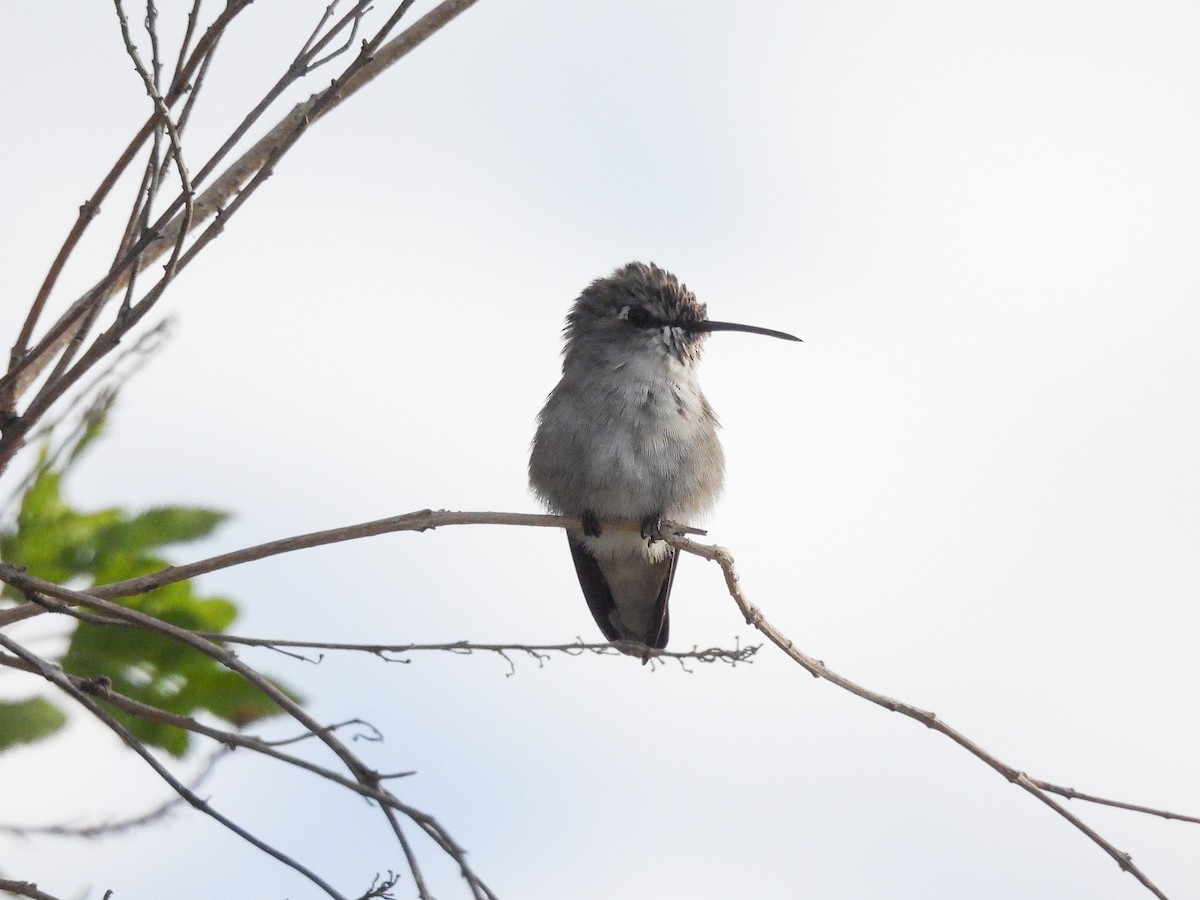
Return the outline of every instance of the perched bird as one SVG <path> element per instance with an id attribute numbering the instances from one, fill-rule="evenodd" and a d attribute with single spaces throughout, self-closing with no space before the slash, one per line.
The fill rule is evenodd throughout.
<path id="1" fill-rule="evenodd" d="M 630 263 L 586 287 L 565 319 L 562 377 L 540 412 L 529 465 L 531 488 L 552 513 L 582 517 L 583 530 L 568 530 L 567 536 L 579 581 L 593 617 L 608 641 L 625 643 L 622 651 L 648 659 L 649 649 L 664 649 L 669 635 L 668 601 L 677 560 L 676 549 L 652 536 L 661 517 L 688 522 L 711 507 L 722 489 L 725 459 L 717 434 L 718 422 L 697 381 L 697 367 L 704 339 L 712 331 L 743 331 L 796 341 L 800 339 L 779 331 L 706 319 L 706 308 L 675 276 L 653 264 Z M 600 528 L 603 521 L 641 523 L 641 533 Z"/>

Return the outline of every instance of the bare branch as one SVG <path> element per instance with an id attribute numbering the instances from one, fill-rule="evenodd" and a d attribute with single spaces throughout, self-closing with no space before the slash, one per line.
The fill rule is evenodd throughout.
<path id="1" fill-rule="evenodd" d="M 188 15 L 185 32 L 181 40 L 171 82 L 170 92 L 175 93 L 183 87 L 180 83 L 184 69 L 184 62 L 187 57 L 199 18 L 199 13 L 203 0 L 193 0 L 193 5 Z M 210 54 L 206 59 L 212 58 Z"/>
<path id="2" fill-rule="evenodd" d="M 153 3 L 148 5 L 145 23 L 152 45 L 152 62 L 149 71 L 133 43 L 122 0 L 114 0 L 120 28 L 126 51 L 131 59 L 147 93 L 151 98 L 159 118 L 153 130 L 153 141 L 140 188 L 112 267 L 121 269 L 121 261 L 135 242 L 135 235 L 138 228 L 145 234 L 148 225 L 150 211 L 160 187 L 163 171 L 160 167 L 160 144 L 163 133 L 167 133 L 170 150 L 169 156 L 179 174 L 184 202 L 184 221 L 190 221 L 194 193 L 184 160 L 180 135 L 158 86 L 161 75 L 157 29 L 157 13 Z M 68 369 L 103 306 L 102 300 L 89 304 L 43 387 L 43 392 L 50 390 Z M 118 322 L 127 318 L 137 281 L 139 253 L 133 253 L 125 293 L 118 315 Z M 182 231 L 166 267 L 165 284 L 174 277 L 184 238 Z"/>
<path id="3" fill-rule="evenodd" d="M 509 654 L 523 654 L 535 660 L 541 669 L 554 652 L 571 656 L 591 655 L 620 657 L 624 656 L 621 643 L 585 643 L 580 639 L 572 643 L 546 644 L 541 645 L 480 643 L 467 641 L 415 644 L 374 644 L 259 638 L 218 633 L 196 632 L 210 640 L 271 649 L 304 661 L 321 662 L 320 656 L 315 660 L 296 654 L 288 653 L 281 648 L 296 648 L 329 651 L 365 652 L 379 657 L 387 662 L 408 663 L 407 659 L 397 658 L 411 653 L 432 652 L 447 652 L 464 655 L 491 653 L 502 657 L 509 665 L 509 676 L 516 674 L 516 667 Z M 686 663 L 690 661 L 705 663 L 723 662 L 732 666 L 751 663 L 760 646 L 753 645 L 745 647 L 700 649 L 696 647 L 689 651 L 648 650 L 651 667 L 664 661 L 677 661 L 684 672 L 691 672 Z M 647 651 L 639 645 L 637 649 L 639 655 Z"/>
<path id="4" fill-rule="evenodd" d="M 126 832 L 158 822 L 186 801 L 182 796 L 174 796 L 149 811 L 136 816 L 85 826 L 54 825 L 34 826 L 18 826 L 0 823 L 0 832 L 20 837 L 44 836 L 88 839 Z M 197 791 L 214 771 L 217 763 L 232 749 L 227 745 L 222 745 L 212 752 L 201 770 L 192 780 L 188 787 L 193 792 Z M 71 682 L 80 685 L 73 677 Z"/>
<path id="5" fill-rule="evenodd" d="M 165 585 L 243 563 L 297 550 L 396 532 L 433 530 L 439 527 L 454 525 L 514 525 L 555 528 L 582 528 L 580 518 L 550 515 L 488 512 L 463 512 L 427 509 L 393 517 L 281 539 L 213 557 L 183 566 L 173 566 L 152 574 L 94 587 L 90 592 L 93 596 L 111 598 L 139 594 Z M 604 528 L 637 532 L 641 525 L 615 521 L 602 523 Z M 698 529 L 666 523 L 672 529 L 686 533 L 698 533 Z"/>
<path id="6" fill-rule="evenodd" d="M 251 110 L 201 168 L 196 177 L 197 182 L 204 182 L 285 90 L 313 69 L 312 55 L 323 50 L 335 36 L 349 24 L 356 33 L 359 21 L 369 8 L 370 0 L 361 0 L 328 32 L 317 41 L 317 35 L 330 13 L 332 6 L 328 8 L 309 41 L 283 75 Z M 179 223 L 168 225 L 168 218 L 177 207 L 170 207 L 159 222 L 159 227 L 173 231 L 179 230 Z M 200 200 L 202 207 L 211 208 L 211 188 Z M 228 176 L 227 171 L 221 180 Z"/>
<path id="7" fill-rule="evenodd" d="M 0 891 L 35 900 L 58 900 L 60 899 L 39 889 L 36 883 L 11 880 L 0 877 Z"/>
<path id="8" fill-rule="evenodd" d="M 121 338 L 152 308 L 176 274 L 224 230 L 225 223 L 273 172 L 274 166 L 312 125 L 478 0 L 445 0 L 401 34 L 384 44 L 389 33 L 414 0 L 402 0 L 386 23 L 331 85 L 298 106 L 224 173 L 213 186 L 189 204 L 187 187 L 110 272 L 64 313 L 33 350 L 26 349 L 43 304 L 86 224 L 78 224 L 64 245 L 11 353 L 9 370 L 0 380 L 0 470 L 22 444 L 26 432 L 85 372 L 118 344 Z M 53 381 L 45 384 L 20 417 L 15 414 L 16 401 L 53 355 L 73 335 L 94 305 L 102 305 L 128 282 L 134 268 L 145 269 L 169 250 L 172 256 L 165 275 L 111 327 L 96 337 L 82 357 Z M 162 112 L 157 108 L 88 206 L 88 221 L 117 178 L 158 123 Z M 220 32 L 213 34 L 213 25 L 192 54 L 186 71 L 190 72 L 212 48 Z M 164 103 L 168 110 L 186 88 L 186 79 L 176 79 Z M 183 252 L 182 245 L 190 229 L 210 219 L 215 219 Z M 243 8 L 250 0 L 237 0 L 217 19 L 228 24 L 230 7 Z M 355 23 L 353 10 L 325 38 L 346 23 Z M 324 38 L 312 47 L 324 46 Z"/>
<path id="9" fill-rule="evenodd" d="M 942 721 L 934 714 L 868 689 L 830 670 L 823 662 L 805 654 L 788 638 L 768 621 L 760 610 L 749 602 L 742 591 L 731 554 L 722 547 L 697 543 L 681 536 L 665 533 L 661 537 L 679 549 L 718 563 L 723 573 L 728 591 L 749 624 L 759 631 L 809 673 L 888 710 L 900 713 L 948 737 L 1013 783 L 1032 794 L 1080 830 L 1117 862 L 1121 869 L 1129 872 L 1156 896 L 1165 899 L 1165 895 L 1132 861 L 1130 855 L 1118 849 L 1052 798 L 1024 773 L 1003 762 Z"/>
<path id="10" fill-rule="evenodd" d="M 370 887 L 367 892 L 357 900 L 384 900 L 393 896 L 390 892 L 399 880 L 399 876 L 393 872 L 389 871 L 387 876 L 383 877 L 378 874 L 374 878 Z"/>
<path id="11" fill-rule="evenodd" d="M 174 324 L 172 318 L 165 318 L 139 336 L 135 343 L 125 348 L 99 373 L 50 419 L 44 422 L 29 438 L 33 441 L 47 438 L 84 404 L 88 404 L 69 434 L 49 450 L 45 458 L 19 481 L 0 505 L 0 517 L 4 517 L 43 470 L 54 466 L 64 450 L 73 445 L 81 433 L 87 428 L 93 410 L 104 407 L 126 381 L 143 368 L 164 345 Z M 4 616 L 12 610 L 0 610 L 0 627 L 9 622 Z"/>
<path id="12" fill-rule="evenodd" d="M 258 838 L 216 810 L 181 783 L 133 735 L 81 690 L 73 684 L 60 667 L 33 654 L 16 642 L 0 633 L 0 644 L 12 654 L 34 666 L 40 675 L 61 689 L 113 732 L 136 753 L 177 793 L 193 807 L 213 818 L 240 837 L 304 876 L 331 896 L 340 900 L 341 896 L 334 888 L 305 866 L 271 845 Z"/>
<path id="13" fill-rule="evenodd" d="M 1200 825 L 1200 817 L 1180 814 L 1168 811 L 1130 803 L 1100 797 L 1078 791 L 1073 788 L 1064 787 L 1030 777 L 1029 781 L 1041 790 L 1060 795 L 1069 799 L 1074 799 L 1146 814 L 1170 820 L 1177 820 Z"/>
<path id="14" fill-rule="evenodd" d="M 424 531 L 450 525 L 515 525 L 556 528 L 581 528 L 583 523 L 577 518 L 538 514 L 422 510 L 406 514 L 272 541 L 180 566 L 173 566 L 148 575 L 92 587 L 88 592 L 93 597 L 112 598 L 135 595 L 214 571 L 293 551 L 401 531 Z M 38 607 L 23 606 L 0 611 L 0 627 L 42 614 Z M 663 524 L 677 534 L 705 534 L 704 530 L 672 523 Z M 618 530 L 639 531 L 641 526 L 622 522 L 605 522 L 603 527 Z"/>
<path id="15" fill-rule="evenodd" d="M 84 592 L 70 590 L 30 575 L 12 564 L 0 563 L 0 579 L 14 586 L 34 602 L 60 613 L 76 615 L 75 605 L 98 610 L 111 617 L 179 641 L 216 660 L 248 681 L 330 749 L 351 773 L 358 784 L 375 792 L 382 792 L 392 799 L 391 803 L 381 804 L 381 808 L 402 848 L 407 848 L 407 840 L 400 830 L 394 811 L 399 811 L 410 819 L 447 854 L 453 858 L 463 876 L 477 896 L 491 898 L 492 893 L 466 862 L 465 852 L 432 817 L 414 808 L 403 805 L 382 787 L 381 775 L 368 767 L 341 741 L 330 731 L 322 726 L 272 682 L 223 648 L 186 630 L 136 610 L 130 609 Z M 0 635 L 0 646 L 12 648 L 21 646 Z M 39 667 L 38 672 L 45 677 L 52 677 Z M 28 658 L 13 650 L 15 655 Z"/>
<path id="16" fill-rule="evenodd" d="M 367 786 L 303 758 L 280 751 L 277 747 L 317 737 L 315 733 L 307 731 L 295 737 L 277 741 L 267 741 L 261 738 L 208 725 L 191 718 L 171 713 L 133 699 L 98 684 L 94 681 L 66 673 L 68 678 L 82 691 L 92 694 L 104 702 L 131 715 L 174 726 L 213 740 L 223 746 L 248 749 L 317 775 L 363 796 L 394 808 L 407 816 L 412 808 L 400 802 L 391 793 Z M 34 674 L 40 674 L 34 666 L 16 657 L 0 654 L 0 665 Z M 321 732 L 334 731 L 362 720 L 349 720 L 348 722 L 322 727 Z M 404 772 L 377 776 L 389 779 L 411 776 L 415 772 Z"/>
<path id="17" fill-rule="evenodd" d="M 325 34 L 321 36 L 321 31 L 332 16 L 339 0 L 334 0 L 327 8 L 319 23 L 293 63 L 293 68 L 305 74 L 309 73 L 334 59 L 348 50 L 353 44 L 364 16 L 371 7 L 372 0 L 360 0 Z M 349 25 L 350 31 L 343 43 L 322 57 L 317 57 Z"/>
<path id="18" fill-rule="evenodd" d="M 0 578 L 54 611 L 78 615 L 68 604 L 76 604 L 100 610 L 104 617 L 157 630 L 189 643 L 201 641 L 214 650 L 203 650 L 237 671 L 252 671 L 204 639 L 270 648 L 283 652 L 283 648 L 360 651 L 383 655 L 424 651 L 497 653 L 513 665 L 508 653 L 524 653 L 542 662 L 546 653 L 610 652 L 613 645 L 566 644 L 542 645 L 473 644 L 468 642 L 416 645 L 353 644 L 194 634 L 154 621 L 102 599 L 139 593 L 210 571 L 308 547 L 398 531 L 423 531 L 446 525 L 485 524 L 569 528 L 582 527 L 580 520 L 570 517 L 483 512 L 424 511 L 275 541 L 137 578 L 92 588 L 89 592 L 71 591 L 29 576 L 10 565 L 0 563 Z M 730 594 L 747 620 L 805 670 L 879 706 L 903 714 L 950 738 L 1010 781 L 1032 794 L 1084 833 L 1157 897 L 1165 896 L 1126 855 L 1051 797 L 1051 793 L 1190 822 L 1200 822 L 1197 818 L 1095 797 L 1034 779 L 998 759 L 931 713 L 864 687 L 830 670 L 824 663 L 802 652 L 744 597 L 731 555 L 722 547 L 696 543 L 683 535 L 696 530 L 667 522 L 656 536 L 679 549 L 719 563 Z M 405 853 L 411 852 L 392 810 L 400 811 L 414 820 L 461 864 L 461 850 L 424 815 L 404 807 L 384 792 L 388 800 L 381 803 Z M 713 650 L 655 654 L 659 658 L 746 661 L 758 648 L 733 651 Z M 361 763 L 349 765 L 358 783 L 334 775 L 335 779 L 370 797 L 382 791 L 380 773 L 367 772 Z M 288 709 L 309 731 L 329 744 L 327 731 Z M 493 896 L 469 872 L 463 863 L 464 876 L 480 898 Z M 640 524 L 612 522 L 603 527 L 634 531 Z M 188 720 L 180 726 L 200 731 L 197 724 Z M 261 676 L 255 674 L 245 676 L 258 686 Z M 261 753 L 275 749 L 255 741 Z"/>
<path id="19" fill-rule="evenodd" d="M 95 191 L 80 207 L 79 216 L 56 256 L 35 298 L 11 352 L 8 372 L 0 381 L 0 415 L 10 416 L 14 413 L 16 399 L 47 361 L 90 305 L 94 291 L 90 291 L 72 304 L 32 351 L 28 350 L 33 331 L 48 299 L 68 259 L 103 203 L 140 148 L 151 135 L 158 117 L 157 112 L 150 116 L 131 140 Z M 228 0 L 225 8 L 207 29 L 187 63 L 179 73 L 166 100 L 168 106 L 173 105 L 184 93 L 187 80 L 209 53 L 234 18 L 248 7 L 252 0 Z M 0 458 L 0 469 L 7 459 Z"/>
<path id="20" fill-rule="evenodd" d="M 167 132 L 172 156 L 181 184 L 181 195 L 184 206 L 180 232 L 174 243 L 171 255 L 166 266 L 166 282 L 174 277 L 184 241 L 194 214 L 194 192 L 188 170 L 183 158 L 181 138 L 166 101 L 159 92 L 159 69 L 157 33 L 154 24 L 156 14 L 147 13 L 147 28 L 151 35 L 154 74 L 148 72 L 131 38 L 127 19 L 124 14 L 122 0 L 114 0 L 123 40 L 128 54 L 132 60 L 159 117 L 159 123 Z M 148 194 L 144 209 L 148 213 L 157 185 L 156 178 L 152 183 L 152 189 Z M 123 310 L 128 311 L 128 296 Z"/>

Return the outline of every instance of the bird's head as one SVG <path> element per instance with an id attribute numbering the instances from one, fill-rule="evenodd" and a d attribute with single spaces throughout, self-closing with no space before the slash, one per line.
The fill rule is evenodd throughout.
<path id="1" fill-rule="evenodd" d="M 698 359 L 701 346 L 708 333 L 715 331 L 741 331 L 797 341 L 793 335 L 754 326 L 708 320 L 706 306 L 672 274 L 651 263 L 631 262 L 589 285 L 576 301 L 567 317 L 565 356 L 583 352 L 668 353 L 686 364 Z"/>

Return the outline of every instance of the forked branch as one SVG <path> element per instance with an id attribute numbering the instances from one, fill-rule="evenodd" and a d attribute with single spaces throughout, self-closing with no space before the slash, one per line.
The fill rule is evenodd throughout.
<path id="1" fill-rule="evenodd" d="M 450 525 L 516 525 L 537 527 L 578 528 L 582 522 L 570 517 L 487 512 L 467 512 L 423 510 L 399 516 L 273 541 L 133 579 L 95 587 L 88 591 L 73 591 L 33 577 L 10 565 L 0 563 L 0 580 L 9 583 L 49 611 L 80 615 L 84 607 L 112 620 L 155 630 L 202 650 L 259 686 L 309 731 L 329 745 L 354 774 L 360 792 L 373 796 L 380 788 L 378 774 L 367 771 L 347 750 L 254 670 L 217 645 L 214 640 L 263 645 L 277 649 L 353 649 L 382 655 L 385 651 L 412 652 L 416 645 L 356 645 L 203 635 L 174 627 L 111 602 L 113 598 L 138 594 L 197 575 L 296 550 L 398 531 L 423 531 Z M 996 757 L 930 712 L 867 688 L 831 670 L 825 663 L 801 651 L 745 597 L 730 552 L 718 546 L 699 543 L 684 536 L 693 530 L 667 522 L 659 536 L 680 550 L 719 563 L 729 593 L 748 623 L 809 673 L 890 711 L 898 712 L 949 738 L 1007 779 L 1040 800 L 1081 831 L 1157 897 L 1166 896 L 1130 858 L 1050 795 L 1054 794 L 1190 822 L 1200 822 L 1198 818 L 1096 797 L 1033 778 Z M 429 819 L 393 800 L 384 806 L 388 812 L 401 811 L 430 834 L 438 832 L 448 853 L 462 853 Z M 588 646 L 562 645 L 541 648 L 451 643 L 428 648 L 454 651 L 511 649 L 534 653 L 550 649 L 592 649 Z M 24 617 L 15 615 L 31 607 L 20 607 L 0 613 L 0 627 Z M 604 528 L 637 531 L 641 523 L 610 522 Z M 479 882 L 468 879 L 479 896 L 491 896 Z"/>
<path id="2" fill-rule="evenodd" d="M 827 681 L 874 704 L 909 717 L 949 738 L 1010 781 L 1030 793 L 1072 824 L 1106 852 L 1125 871 L 1129 872 L 1157 897 L 1167 900 L 1165 894 L 1133 863 L 1129 854 L 1120 850 L 1049 795 L 1050 791 L 1025 773 L 1003 762 L 930 712 L 864 687 L 829 669 L 824 662 L 802 652 L 792 641 L 769 622 L 759 608 L 750 603 L 742 590 L 732 556 L 725 548 L 694 542 L 683 535 L 663 534 L 664 539 L 679 549 L 715 562 L 720 566 L 729 593 L 748 623 L 813 676 Z M 1125 808 L 1147 811 L 1130 805 Z M 1075 794 L 1082 799 L 1085 795 Z"/>
<path id="3" fill-rule="evenodd" d="M 330 25 L 328 12 L 283 77 L 192 179 L 184 166 L 180 133 L 218 38 L 250 0 L 231 1 L 177 70 L 165 96 L 157 88 L 157 35 L 151 31 L 155 62 L 147 69 L 133 44 L 120 0 L 115 1 L 126 49 L 153 103 L 153 114 L 139 130 L 91 198 L 81 208 L 80 215 L 51 266 L 12 349 L 7 373 L 0 377 L 0 472 L 5 468 L 39 419 L 131 330 L 157 303 L 174 277 L 223 231 L 228 221 L 273 173 L 275 166 L 313 124 L 455 18 L 478 0 L 445 0 L 400 34 L 391 35 L 414 0 L 401 0 L 372 37 L 368 39 L 329 86 L 298 105 L 250 149 L 217 176 L 217 166 L 290 83 L 347 52 L 371 4 L 360 1 Z M 159 129 L 165 129 L 170 145 L 170 156 L 180 176 L 180 191 L 156 221 L 139 229 L 137 240 L 122 240 L 123 251 L 104 276 L 61 315 L 32 348 L 33 332 L 62 269 L 105 199 L 145 142 Z M 169 253 L 166 270 L 136 303 L 129 297 L 113 323 L 96 337 L 77 360 L 77 345 L 110 297 L 130 286 L 136 275 Z M 17 411 L 20 398 L 57 357 L 58 364 L 23 410 Z M 191 89 L 192 93 L 179 117 L 172 119 L 172 107 Z M 184 42 L 190 41 L 196 12 L 194 5 Z M 190 232 L 207 222 L 207 226 L 184 248 Z M 211 183 L 198 195 L 195 187 L 211 177 Z M 154 191 L 149 186 L 142 193 L 148 202 Z M 188 80 L 199 72 L 195 86 Z"/>

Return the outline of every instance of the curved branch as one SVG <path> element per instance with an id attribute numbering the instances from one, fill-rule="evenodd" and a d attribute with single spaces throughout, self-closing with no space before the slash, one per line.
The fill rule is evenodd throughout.
<path id="1" fill-rule="evenodd" d="M 72 304 L 33 349 L 27 349 L 34 326 L 66 260 L 107 193 L 160 121 L 161 110 L 157 107 L 92 199 L 81 208 L 80 218 L 51 269 L 11 353 L 8 370 L 0 379 L 0 471 L 21 445 L 28 430 L 65 391 L 120 342 L 121 338 L 154 306 L 174 276 L 223 231 L 225 223 L 272 174 L 275 166 L 315 121 L 328 113 L 467 9 L 478 0 L 445 0 L 400 34 L 388 41 L 388 35 L 415 0 L 402 0 L 379 31 L 329 87 L 296 106 L 269 133 L 226 169 L 214 184 L 193 200 L 187 182 L 179 197 L 98 283 Z M 128 308 L 109 329 L 98 335 L 80 359 L 42 388 L 19 417 L 15 403 L 63 346 L 71 341 L 89 315 L 129 282 L 134 272 L 146 269 L 169 251 L 172 257 L 166 272 L 138 303 Z M 198 44 L 189 61 L 188 73 L 200 64 L 234 14 L 249 4 L 250 0 L 230 1 L 226 10 Z M 179 72 L 163 105 L 170 107 L 187 87 Z M 192 229 L 213 218 L 184 253 L 183 242 Z M 357 18 L 344 18 L 317 46 L 324 47 L 327 40 Z"/>
<path id="2" fill-rule="evenodd" d="M 8 371 L 0 380 L 0 412 L 11 412 L 17 398 L 45 364 L 45 360 L 61 342 L 69 338 L 69 329 L 87 309 L 91 291 L 73 303 L 33 352 L 26 352 L 33 330 L 67 260 L 73 252 L 87 227 L 99 211 L 101 205 L 141 147 L 153 132 L 157 118 L 156 114 L 150 116 L 131 140 L 93 194 L 81 205 L 78 218 L 56 256 L 38 292 L 11 352 Z M 167 99 L 168 105 L 174 104 L 186 92 L 187 80 L 209 53 L 234 18 L 251 4 L 252 0 L 231 0 L 206 31 L 185 66 L 179 70 Z"/>
<path id="3" fill-rule="evenodd" d="M 629 642 L 586 643 L 581 640 L 571 643 L 533 645 L 484 643 L 465 641 L 417 644 L 371 644 L 246 637 L 220 633 L 196 632 L 204 637 L 229 643 L 267 648 L 304 661 L 320 662 L 322 658 L 312 659 L 283 648 L 362 652 L 377 656 L 386 662 L 411 662 L 400 657 L 413 653 L 428 652 L 447 652 L 463 655 L 486 653 L 498 655 L 506 661 L 509 667 L 508 678 L 516 674 L 516 667 L 510 654 L 522 654 L 535 660 L 540 669 L 553 652 L 571 656 L 591 655 L 621 657 L 633 651 L 640 657 L 646 655 L 651 666 L 669 661 L 677 662 L 682 670 L 689 673 L 688 662 L 711 663 L 722 662 L 732 666 L 752 663 L 760 645 L 736 646 L 732 649 L 714 647 L 703 649 L 696 647 L 689 651 L 649 650 Z"/>
<path id="4" fill-rule="evenodd" d="M 185 802 L 185 798 L 176 794 L 154 808 L 143 813 L 123 819 L 109 821 L 87 826 L 52 825 L 22 826 L 0 823 L 0 832 L 23 838 L 42 836 L 88 839 L 121 833 L 153 824 L 163 819 L 173 810 Z M 188 784 L 189 790 L 196 792 L 211 775 L 217 764 L 233 747 L 222 745 L 212 752 L 199 773 Z M 67 675 L 80 690 L 85 690 L 86 681 Z"/>
<path id="5" fill-rule="evenodd" d="M 132 715 L 177 727 L 210 739 L 224 746 L 248 749 L 317 775 L 369 799 L 391 806 L 407 816 L 412 808 L 398 801 L 390 792 L 374 789 L 301 757 L 292 755 L 276 749 L 280 746 L 317 736 L 311 732 L 282 741 L 267 741 L 261 738 L 208 725 L 188 716 L 181 716 L 135 700 L 110 689 L 98 689 L 94 682 L 67 673 L 67 677 L 82 691 L 94 694 L 114 707 Z M 0 665 L 38 674 L 36 667 L 18 658 L 0 655 Z M 391 773 L 387 778 L 403 777 L 414 773 Z M 321 728 L 331 732 L 348 723 Z"/>
<path id="6" fill-rule="evenodd" d="M 296 550 L 399 531 L 424 531 L 443 526 L 478 524 L 536 527 L 581 528 L 583 523 L 575 517 L 507 513 L 422 510 L 399 516 L 277 540 L 139 577 L 92 588 L 86 592 L 71 591 L 28 575 L 13 566 L 0 563 L 0 578 L 34 598 L 40 594 L 66 602 L 53 611 L 72 612 L 65 604 L 83 605 L 133 624 L 143 624 L 142 619 L 150 620 L 148 627 L 189 642 L 201 641 L 205 652 L 241 672 L 235 657 L 196 634 L 177 629 L 112 603 L 105 598 L 131 596 L 208 572 Z M 1166 895 L 1121 851 L 1049 795 L 1056 794 L 1190 822 L 1200 822 L 1197 818 L 1099 798 L 1040 781 L 1008 765 L 929 712 L 865 687 L 829 669 L 825 663 L 802 652 L 744 596 L 731 554 L 722 547 L 698 543 L 683 535 L 697 531 L 666 522 L 657 536 L 680 550 L 719 563 L 728 591 L 746 620 L 806 671 L 874 704 L 906 716 L 946 736 L 1007 779 L 1040 800 L 1081 831 L 1158 898 Z M 210 635 L 214 639 L 252 644 L 330 649 L 355 649 L 378 653 L 388 649 L 401 652 L 418 648 L 414 645 L 378 646 L 236 638 L 226 635 Z M 504 652 L 506 645 L 431 644 L 427 649 L 486 649 Z M 288 701 L 284 708 L 315 734 L 314 724 Z M 603 527 L 631 531 L 641 530 L 640 523 L 605 522 Z M 357 776 L 367 775 L 376 779 L 369 787 L 378 788 L 378 776 L 351 768 Z M 0 613 L 0 625 L 4 624 L 4 613 Z"/>
<path id="7" fill-rule="evenodd" d="M 1029 781 L 1041 790 L 1059 795 L 1069 799 L 1077 799 L 1083 801 L 1141 813 L 1170 820 L 1176 820 L 1200 825 L 1200 817 L 1175 813 L 1170 811 L 1100 797 L 1078 791 L 1073 788 L 1064 787 L 1048 782 L 1030 777 Z"/>
<path id="8" fill-rule="evenodd" d="M 26 882 L 0 878 L 0 891 L 6 892 L 33 900 L 59 900 L 59 898 L 40 890 L 36 883 Z"/>
<path id="9" fill-rule="evenodd" d="M 823 662 L 805 654 L 785 635 L 773 626 L 758 608 L 749 602 L 742 591 L 732 556 L 724 547 L 697 543 L 681 536 L 663 533 L 662 537 L 678 549 L 717 563 L 723 572 L 728 592 L 749 624 L 764 635 L 794 661 L 815 677 L 823 679 L 874 704 L 909 717 L 949 738 L 1010 781 L 1030 793 L 1071 823 L 1114 859 L 1122 870 L 1129 872 L 1157 897 L 1167 900 L 1165 894 L 1133 863 L 1129 854 L 1118 849 L 1075 815 L 1068 811 L 1024 773 L 998 759 L 932 713 L 866 688 L 831 670 Z"/>
<path id="10" fill-rule="evenodd" d="M 16 642 L 0 633 L 0 645 L 19 658 L 33 665 L 39 674 L 62 690 L 111 730 L 136 753 L 178 794 L 196 809 L 208 815 L 245 840 L 306 877 L 332 897 L 342 900 L 342 895 L 315 873 L 296 860 L 252 834 L 213 808 L 183 784 L 158 761 L 140 741 L 81 690 L 73 684 L 60 667 L 31 653 Z"/>
<path id="11" fill-rule="evenodd" d="M 185 565 L 168 567 L 159 572 L 94 587 L 88 591 L 94 597 L 113 598 L 139 594 L 173 583 L 221 569 L 293 551 L 396 532 L 433 530 L 439 527 L 455 525 L 510 525 L 551 528 L 582 528 L 580 518 L 543 514 L 537 514 L 436 510 L 425 509 L 397 516 L 280 539 L 219 555 Z M 641 525 L 622 522 L 604 522 L 604 528 L 636 532 L 640 530 Z M 684 533 L 703 534 L 703 530 L 671 525 L 673 529 Z"/>
<path id="12" fill-rule="evenodd" d="M 28 599 L 55 612 L 76 615 L 73 605 L 97 610 L 111 618 L 163 635 L 198 650 L 243 677 L 331 750 L 361 785 L 374 791 L 382 791 L 382 776 L 368 767 L 340 740 L 268 679 L 228 650 L 192 632 L 146 614 L 85 592 L 71 590 L 28 574 L 20 567 L 0 562 L 0 579 L 25 594 Z M 395 814 L 398 809 L 413 822 L 458 864 L 462 874 L 478 897 L 494 898 L 492 893 L 466 862 L 465 851 L 434 818 L 414 808 L 403 806 L 397 800 L 391 804 L 381 804 L 381 809 L 406 855 L 415 861 Z M 21 647 L 0 634 L 0 647 Z M 49 678 L 49 674 L 39 669 L 39 673 Z M 68 679 L 66 685 L 77 692 Z"/>

